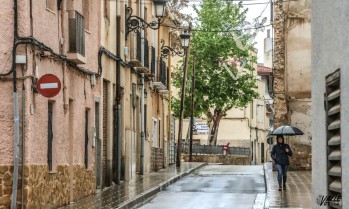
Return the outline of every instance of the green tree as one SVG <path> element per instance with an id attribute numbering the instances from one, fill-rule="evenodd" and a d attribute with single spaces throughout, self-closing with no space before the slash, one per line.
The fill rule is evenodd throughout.
<path id="1" fill-rule="evenodd" d="M 195 64 L 195 96 L 194 100 L 195 106 L 194 110 L 195 117 L 206 116 L 210 127 L 209 140 L 210 144 L 216 145 L 219 126 L 221 119 L 226 115 L 227 111 L 235 107 L 244 107 L 255 98 L 259 97 L 256 91 L 256 81 L 253 75 L 254 70 L 253 66 L 256 62 L 256 57 L 252 54 L 253 46 L 248 43 L 253 35 L 248 32 L 240 29 L 246 25 L 245 18 L 247 10 L 243 8 L 241 2 L 237 4 L 230 0 L 203 0 L 200 9 L 194 8 L 198 15 L 197 24 L 191 31 L 192 36 L 191 39 L 188 69 L 188 78 L 190 78 L 192 65 Z M 181 82 L 183 75 L 183 66 L 177 66 L 173 73 L 173 84 L 176 88 L 181 89 Z M 184 118 L 189 116 L 190 102 L 190 79 L 188 79 L 187 89 L 186 87 Z M 175 116 L 179 117 L 180 95 L 172 97 L 172 108 Z M 195 62 L 192 61 L 195 56 Z M 239 74 L 243 70 L 244 72 Z"/>

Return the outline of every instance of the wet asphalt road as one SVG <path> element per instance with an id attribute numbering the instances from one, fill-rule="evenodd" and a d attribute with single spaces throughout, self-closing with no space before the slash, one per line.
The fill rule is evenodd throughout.
<path id="1" fill-rule="evenodd" d="M 233 209 L 248 209 L 252 208 L 258 194 L 265 194 L 265 185 L 262 166 L 248 166 L 226 165 L 207 165 L 201 169 L 182 179 L 171 185 L 164 190 L 153 197 L 144 205 L 138 208 L 143 209 L 224 209 L 230 208 Z"/>

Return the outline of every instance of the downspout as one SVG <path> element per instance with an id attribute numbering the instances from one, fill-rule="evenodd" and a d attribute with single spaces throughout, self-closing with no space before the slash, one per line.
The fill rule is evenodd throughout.
<path id="1" fill-rule="evenodd" d="M 144 79 L 144 75 L 142 72 L 141 77 L 142 88 L 141 97 L 141 144 L 140 163 L 140 175 L 143 175 L 144 173 L 144 150 L 145 130 L 145 124 L 144 119 L 145 121 L 144 104 L 144 84 L 145 86 Z M 144 65 L 145 61 L 144 59 L 145 51 L 146 50 L 144 45 L 145 31 L 143 30 L 141 30 L 141 50 L 142 54 L 141 59 L 142 64 Z M 140 16 L 144 21 L 145 19 L 144 4 L 144 0 L 141 0 L 140 3 Z"/>
<path id="2" fill-rule="evenodd" d="M 162 100 L 162 116 L 163 120 L 162 124 L 163 136 L 163 140 L 162 147 L 163 151 L 162 168 L 165 168 L 165 159 L 166 161 L 165 154 L 165 125 L 167 121 L 166 122 L 165 115 L 165 102 L 163 97 Z"/>
<path id="3" fill-rule="evenodd" d="M 17 20 L 18 16 L 17 9 L 17 0 L 14 0 L 14 30 L 13 51 L 12 67 L 13 79 L 13 86 L 14 116 L 14 160 L 13 181 L 12 196 L 11 205 L 11 209 L 16 209 L 17 195 L 18 180 L 18 176 L 19 146 L 19 120 L 18 103 L 18 99 L 16 69 L 16 50 L 17 46 L 16 41 L 18 36 L 18 32 L 17 30 L 18 24 Z"/>
<path id="4" fill-rule="evenodd" d="M 169 152 L 172 141 L 171 131 L 171 120 L 172 116 L 171 111 L 171 100 L 172 96 L 171 89 L 172 89 L 171 82 L 171 65 L 172 59 L 171 61 L 171 56 L 168 56 L 169 70 L 167 73 L 168 76 L 166 77 L 168 78 L 167 83 L 169 95 L 168 108 L 168 113 L 167 130 L 167 137 L 168 135 L 167 142 L 167 150 L 168 162 L 170 162 L 170 150 Z M 173 32 L 172 30 L 169 34 L 169 45 L 171 44 L 172 38 L 171 40 L 171 35 Z"/>
<path id="5" fill-rule="evenodd" d="M 161 48 L 159 48 L 161 45 L 161 31 L 160 33 L 161 28 L 160 25 L 157 31 L 158 33 L 157 39 L 158 43 L 157 47 L 158 46 L 157 50 L 158 54 L 158 57 L 157 64 L 158 62 L 156 75 L 155 77 L 157 78 L 157 81 L 161 82 Z M 157 121 L 160 121 L 159 120 L 158 116 L 160 115 L 159 111 L 160 112 L 159 108 L 160 106 L 160 100 L 163 100 L 158 92 L 156 95 L 157 102 L 156 100 L 156 110 L 157 108 L 156 115 Z M 157 141 L 159 138 L 159 144 L 158 146 L 160 151 L 160 147 L 161 148 L 164 141 L 162 136 L 162 141 L 161 138 L 161 126 L 160 122 L 159 122 L 157 128 L 160 128 L 160 131 L 156 130 L 157 134 L 158 132 L 158 136 Z M 164 120 L 165 119 L 160 120 L 163 122 Z M 164 153 L 164 150 L 163 151 Z"/>
<path id="6" fill-rule="evenodd" d="M 140 162 L 140 175 L 143 175 L 144 173 L 144 150 L 145 132 L 145 121 L 144 102 L 144 89 L 145 91 L 144 84 L 145 86 L 144 79 L 144 75 L 142 72 L 141 77 L 141 84 L 142 88 L 141 93 L 141 145 Z"/>
<path id="7" fill-rule="evenodd" d="M 116 62 L 116 77 L 117 81 L 116 86 L 117 86 L 116 95 L 116 105 L 117 105 L 116 109 L 116 113 L 117 119 L 116 117 L 117 125 L 117 136 L 116 142 L 117 144 L 117 179 L 116 183 L 120 185 L 121 177 L 121 160 L 122 154 L 121 156 L 122 148 L 122 137 L 121 116 L 121 108 L 122 110 L 121 101 L 121 84 L 120 73 L 121 69 L 120 62 Z M 120 52 L 121 48 L 120 45 L 121 41 L 120 40 L 121 34 L 120 25 L 121 21 L 121 17 L 119 14 L 119 9 L 117 9 L 118 13 L 117 20 L 116 35 L 117 33 L 117 48 L 116 52 L 118 57 L 120 57 Z"/>
<path id="8" fill-rule="evenodd" d="M 250 132 L 250 146 L 251 148 L 252 138 L 252 129 L 251 125 L 250 120 L 247 116 L 246 118 L 246 107 L 244 110 L 244 119 L 247 119 L 248 123 L 248 125 Z M 252 150 L 250 150 L 250 153 L 252 153 Z"/>
<path id="9" fill-rule="evenodd" d="M 22 171 L 21 188 L 22 188 L 21 195 L 21 208 L 24 209 L 24 190 L 25 184 L 24 179 L 25 173 L 24 175 L 25 168 L 24 170 L 25 162 L 25 126 L 25 82 L 23 79 L 22 86 L 22 160 L 21 158 L 22 164 Z"/>

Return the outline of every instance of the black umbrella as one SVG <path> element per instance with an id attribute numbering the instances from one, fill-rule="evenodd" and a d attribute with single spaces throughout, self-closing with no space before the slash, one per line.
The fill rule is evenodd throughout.
<path id="1" fill-rule="evenodd" d="M 291 135 L 289 136 L 296 135 L 303 135 L 304 133 L 299 129 L 298 128 L 286 125 L 285 126 L 281 126 L 275 129 L 270 135 Z"/>

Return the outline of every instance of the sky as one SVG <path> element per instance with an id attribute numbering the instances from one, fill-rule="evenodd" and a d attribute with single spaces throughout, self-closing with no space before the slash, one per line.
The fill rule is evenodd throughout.
<path id="1" fill-rule="evenodd" d="M 269 0 L 242 0 L 245 8 L 249 9 L 248 10 L 247 14 L 246 19 L 248 22 L 253 22 L 253 19 L 257 17 L 262 13 L 261 18 L 266 17 L 267 19 L 265 25 L 269 25 L 271 23 L 270 20 L 270 2 L 268 5 Z M 256 42 L 255 46 L 258 50 L 257 59 L 258 57 L 258 63 L 264 63 L 263 58 L 264 58 L 263 54 L 264 50 L 264 40 L 267 36 L 267 29 L 270 29 L 272 32 L 271 28 L 273 27 L 269 26 L 267 28 L 266 26 L 264 32 L 259 32 L 256 37 L 254 41 L 255 42 Z M 189 0 L 189 7 L 182 10 L 183 13 L 189 14 L 193 14 L 193 16 L 196 16 L 193 11 L 192 7 L 195 3 L 197 5 L 199 4 L 199 0 Z"/>

